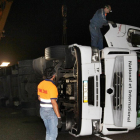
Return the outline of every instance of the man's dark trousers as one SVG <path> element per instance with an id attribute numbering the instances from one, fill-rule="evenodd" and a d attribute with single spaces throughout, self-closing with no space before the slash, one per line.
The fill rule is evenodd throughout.
<path id="1" fill-rule="evenodd" d="M 101 29 L 93 25 L 92 24 L 92 27 L 90 23 L 89 28 L 91 36 L 91 45 L 92 47 L 96 47 L 100 50 L 103 49 L 103 38 L 102 34 L 100 30 Z"/>

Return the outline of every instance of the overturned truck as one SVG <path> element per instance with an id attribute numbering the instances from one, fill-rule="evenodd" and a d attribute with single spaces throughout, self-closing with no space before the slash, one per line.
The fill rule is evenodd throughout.
<path id="1" fill-rule="evenodd" d="M 112 134 L 126 133 L 136 127 L 137 111 L 137 101 L 139 94 L 138 86 L 139 82 L 139 77 L 140 43 L 140 28 L 135 27 L 127 25 L 117 24 L 113 26 L 109 23 L 110 29 L 105 35 L 108 46 L 102 50 L 88 46 L 84 46 L 76 44 L 70 45 L 68 47 L 67 45 L 46 47 L 45 52 L 46 66 L 49 67 L 54 66 L 57 72 L 55 82 L 58 88 L 59 96 L 58 102 L 61 115 L 63 119 L 63 129 L 68 130 L 71 135 L 77 136 L 81 136 L 94 134 L 100 132 L 105 135 Z"/>

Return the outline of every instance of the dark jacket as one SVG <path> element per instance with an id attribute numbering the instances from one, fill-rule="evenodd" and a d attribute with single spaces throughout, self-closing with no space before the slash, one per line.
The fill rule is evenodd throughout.
<path id="1" fill-rule="evenodd" d="M 90 21 L 90 25 L 93 27 L 94 26 L 100 28 L 104 25 L 108 25 L 108 21 L 106 19 L 105 13 L 103 8 L 98 10 L 97 10 L 93 17 Z"/>

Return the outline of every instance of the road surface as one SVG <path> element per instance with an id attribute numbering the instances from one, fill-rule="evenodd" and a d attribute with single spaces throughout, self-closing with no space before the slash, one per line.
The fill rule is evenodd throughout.
<path id="1" fill-rule="evenodd" d="M 12 108 L 8 108 L 6 107 L 4 108 L 0 108 L 0 140 L 45 140 L 45 128 L 43 123 L 39 116 L 27 116 L 23 114 L 21 110 Z M 106 136 L 107 138 L 105 139 L 110 140 L 140 140 L 140 128 L 138 128 L 126 134 L 122 134 Z M 94 135 L 89 136 L 77 137 L 77 138 L 73 136 L 66 132 L 59 132 L 59 134 L 57 140 L 102 140 L 106 138 L 101 138 Z"/>

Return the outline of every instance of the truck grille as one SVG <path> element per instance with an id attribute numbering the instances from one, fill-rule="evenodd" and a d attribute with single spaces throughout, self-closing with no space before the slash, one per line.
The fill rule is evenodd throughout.
<path id="1" fill-rule="evenodd" d="M 97 74 L 96 77 L 96 106 L 100 105 L 99 104 L 99 92 L 98 94 L 99 88 L 98 90 L 99 86 L 98 88 L 99 84 L 99 80 Z"/>
<path id="2" fill-rule="evenodd" d="M 114 122 L 116 126 L 122 126 L 123 112 L 123 95 L 124 97 L 123 93 L 124 95 L 123 90 L 123 75 L 124 69 L 123 65 L 124 67 L 123 60 L 123 56 L 119 56 L 121 57 L 116 57 L 115 61 L 114 70 L 113 86 L 114 88 L 113 103 L 113 107 L 114 111 L 113 109 Z"/>
<path id="3" fill-rule="evenodd" d="M 88 103 L 89 105 L 98 106 L 100 105 L 99 88 L 99 78 L 101 78 L 97 75 L 94 77 L 88 77 Z"/>

